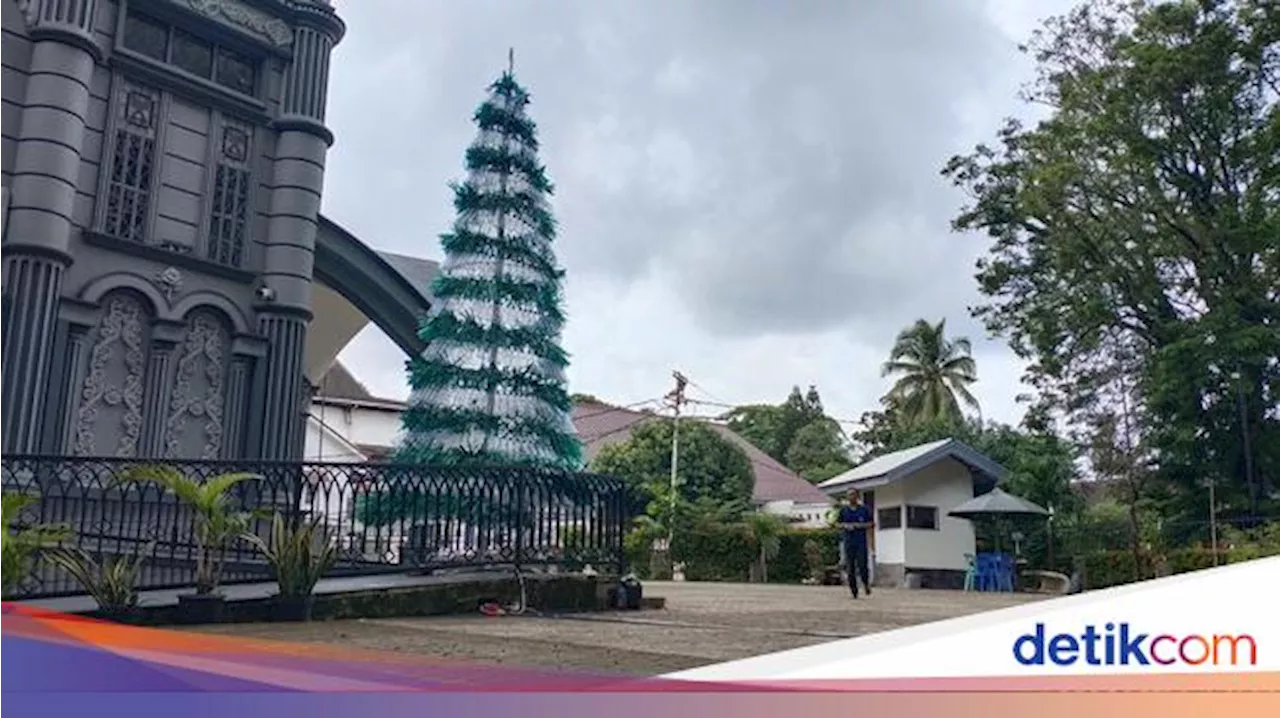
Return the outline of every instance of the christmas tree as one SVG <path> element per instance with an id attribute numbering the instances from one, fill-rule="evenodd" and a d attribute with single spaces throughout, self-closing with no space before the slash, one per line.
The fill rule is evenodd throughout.
<path id="1" fill-rule="evenodd" d="M 451 232 L 441 237 L 446 258 L 432 286 L 436 305 L 419 332 L 428 348 L 409 364 L 410 398 L 402 417 L 403 434 L 396 458 L 398 462 L 442 466 L 475 465 L 512 465 L 568 470 L 582 469 L 582 448 L 572 425 L 565 373 L 569 358 L 559 343 L 564 324 L 561 287 L 562 274 L 551 247 L 557 227 L 547 200 L 554 190 L 538 157 L 536 124 L 525 114 L 530 98 L 509 69 L 489 89 L 489 95 L 473 115 L 480 132 L 465 154 L 467 180 L 454 187 L 456 219 Z"/>

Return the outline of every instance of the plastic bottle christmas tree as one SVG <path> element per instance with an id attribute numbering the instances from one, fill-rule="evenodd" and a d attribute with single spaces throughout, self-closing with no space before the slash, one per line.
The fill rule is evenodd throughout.
<path id="1" fill-rule="evenodd" d="M 466 152 L 467 180 L 454 187 L 456 219 L 451 233 L 441 236 L 446 258 L 432 287 L 436 305 L 419 332 L 428 348 L 408 365 L 412 393 L 402 417 L 403 433 L 396 461 L 430 465 L 516 465 L 571 470 L 582 468 L 582 448 L 572 425 L 565 373 L 569 358 L 559 343 L 565 319 L 562 309 L 561 282 L 563 276 L 551 247 L 557 228 L 547 200 L 554 190 L 537 156 L 536 125 L 525 113 L 530 98 L 508 69 L 489 89 L 489 95 L 473 115 L 480 132 Z"/>

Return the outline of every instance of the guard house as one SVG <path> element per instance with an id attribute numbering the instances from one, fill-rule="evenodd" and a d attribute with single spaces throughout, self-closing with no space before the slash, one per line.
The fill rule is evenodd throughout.
<path id="1" fill-rule="evenodd" d="M 346 30 L 327 0 L 0 0 L 3 4 L 3 447 L 4 453 L 190 459 L 301 459 L 310 392 L 354 333 L 371 320 L 411 355 L 420 352 L 416 323 L 429 307 L 425 289 L 402 258 L 379 254 L 319 214 L 327 150 L 335 138 L 324 122 L 331 52 Z"/>
<path id="2" fill-rule="evenodd" d="M 958 588 L 962 583 L 969 555 L 975 553 L 975 535 L 971 521 L 948 516 L 948 512 L 973 498 L 989 491 L 1004 477 L 1006 470 L 993 460 L 964 443 L 953 439 L 944 439 L 880 456 L 818 485 L 819 489 L 836 499 L 855 487 L 873 513 L 875 524 L 870 543 L 875 581 L 887 585 L 902 585 L 908 575 L 918 575 L 924 587 Z"/>

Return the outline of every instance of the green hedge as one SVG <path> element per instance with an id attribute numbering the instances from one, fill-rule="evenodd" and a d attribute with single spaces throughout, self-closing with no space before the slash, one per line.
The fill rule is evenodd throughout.
<path id="1" fill-rule="evenodd" d="M 741 525 L 702 527 L 697 531 L 677 534 L 673 559 L 684 562 L 686 580 L 742 582 L 750 580 L 758 552 Z M 769 583 L 798 584 L 812 574 L 805 552 L 805 543 L 812 542 L 820 555 L 818 563 L 820 567 L 835 566 L 839 560 L 838 530 L 826 529 L 792 529 L 781 535 L 778 555 L 767 563 Z M 1093 589 L 1125 584 L 1154 577 L 1157 573 L 1152 556 L 1143 553 L 1139 570 L 1135 570 L 1133 554 L 1127 550 L 1100 550 L 1083 554 L 1084 581 L 1087 588 Z M 1164 554 L 1166 570 L 1172 575 L 1211 567 L 1215 564 L 1212 551 L 1205 548 L 1174 549 Z M 639 533 L 627 536 L 626 553 L 631 568 L 642 579 L 650 578 L 650 557 L 647 543 Z M 1247 545 L 1219 551 L 1219 564 L 1234 563 L 1274 554 L 1275 550 L 1264 546 Z M 1070 568 L 1064 565 L 1063 570 L 1070 573 Z M 1063 556 L 1064 563 L 1071 560 Z"/>
<path id="2" fill-rule="evenodd" d="M 1148 553 L 1141 553 L 1136 571 L 1133 552 L 1125 550 L 1096 551 L 1084 556 L 1084 580 L 1086 588 L 1093 589 L 1104 588 L 1152 578 L 1157 574 L 1155 557 Z M 1205 548 L 1174 549 L 1164 554 L 1165 568 L 1169 574 L 1179 574 L 1213 567 L 1215 563 L 1213 550 Z M 1219 550 L 1217 566 L 1259 558 L 1268 555 L 1268 551 L 1255 547 L 1248 546 L 1227 550 Z"/>
<path id="3" fill-rule="evenodd" d="M 741 582 L 750 581 L 753 564 L 758 558 L 758 549 L 740 524 L 708 527 L 677 535 L 673 549 L 674 559 L 685 564 L 686 580 Z M 820 566 L 832 566 L 839 562 L 838 532 L 834 529 L 791 529 L 780 536 L 778 555 L 768 562 L 768 578 L 771 583 L 799 583 L 812 574 L 804 545 L 811 541 L 818 548 Z M 630 569 L 642 580 L 650 577 L 650 560 L 647 542 L 639 532 L 632 532 L 624 542 Z"/>

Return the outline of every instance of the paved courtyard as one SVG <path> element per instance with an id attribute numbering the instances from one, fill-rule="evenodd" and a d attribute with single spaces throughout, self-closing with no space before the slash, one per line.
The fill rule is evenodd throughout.
<path id="1" fill-rule="evenodd" d="M 292 641 L 311 641 L 383 650 L 413 652 L 495 663 L 651 675 L 980 612 L 1037 600 L 1039 596 L 894 589 L 877 590 L 873 597 L 852 601 L 843 587 L 702 583 L 650 583 L 644 585 L 646 595 L 666 597 L 667 609 L 554 617 L 530 616 L 491 618 L 480 616 L 349 620 L 300 624 L 233 624 L 201 629 L 213 632 Z"/>

